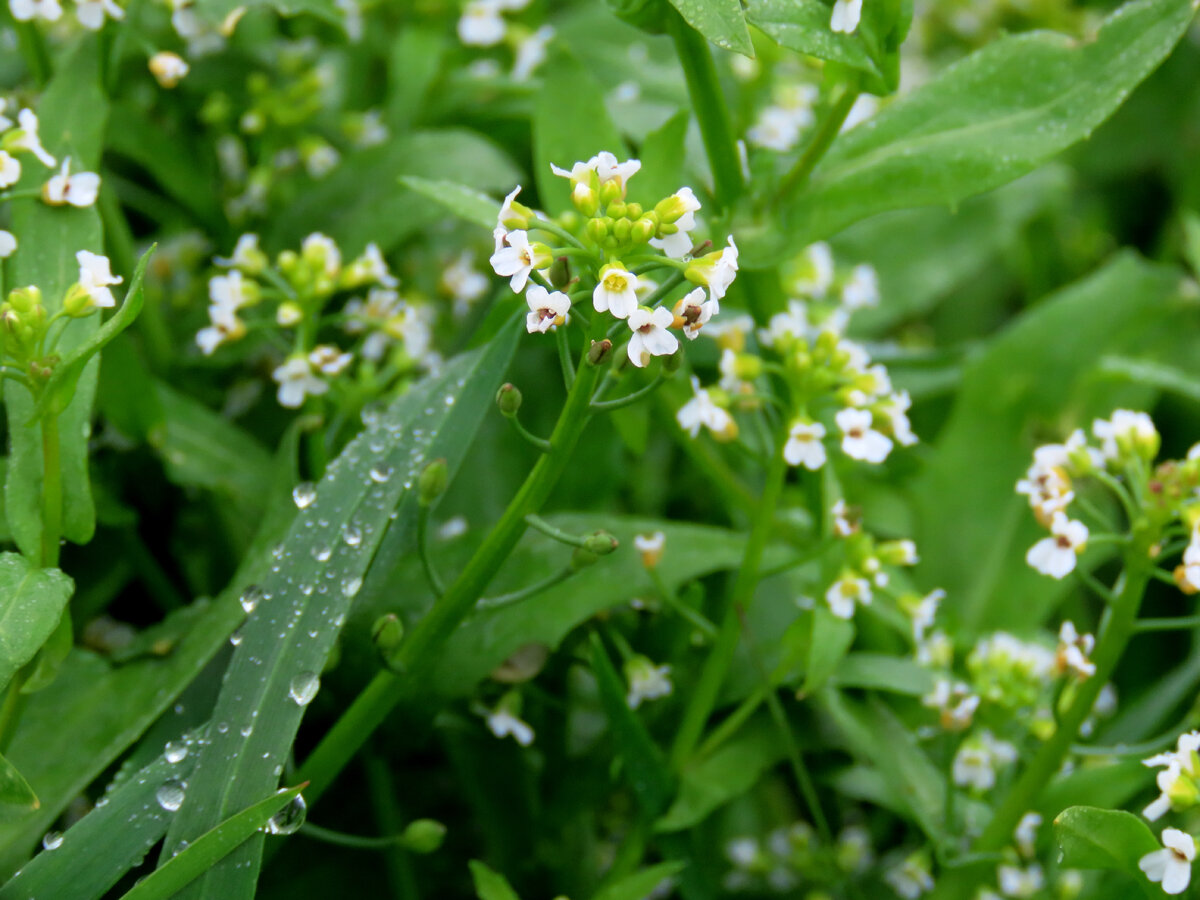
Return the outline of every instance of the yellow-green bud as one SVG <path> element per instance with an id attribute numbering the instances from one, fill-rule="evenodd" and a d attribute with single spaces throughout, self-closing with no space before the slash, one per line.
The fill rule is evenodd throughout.
<path id="1" fill-rule="evenodd" d="M 402 622 L 396 614 L 388 613 L 378 618 L 373 625 L 371 631 L 372 641 L 382 661 L 387 668 L 393 669 L 396 661 L 398 652 L 404 637 L 404 627 Z"/>
<path id="2" fill-rule="evenodd" d="M 584 547 L 577 547 L 573 552 L 570 563 L 570 567 L 571 571 L 576 572 L 595 564 L 599 560 L 599 555 Z"/>
<path id="3" fill-rule="evenodd" d="M 631 239 L 636 243 L 645 243 L 655 236 L 657 230 L 655 225 L 650 221 L 648 217 L 641 217 L 635 221 L 630 233 Z"/>
<path id="4" fill-rule="evenodd" d="M 93 302 L 91 295 L 77 282 L 68 291 L 63 300 L 63 309 L 66 314 L 74 318 L 80 318 L 88 315 L 97 309 Z"/>
<path id="5" fill-rule="evenodd" d="M 433 819 L 418 819 L 409 824 L 405 829 L 401 837 L 401 843 L 405 849 L 417 854 L 430 854 L 439 849 L 444 840 L 447 830 L 445 825 Z"/>
<path id="6" fill-rule="evenodd" d="M 418 499 L 421 506 L 429 506 L 444 493 L 448 480 L 448 469 L 445 459 L 438 458 L 429 463 L 422 472 L 418 479 Z"/>
<path id="7" fill-rule="evenodd" d="M 572 201 L 576 208 L 582 214 L 589 217 L 594 216 L 599 209 L 600 199 L 596 191 L 585 183 L 579 182 L 572 192 Z"/>
<path id="8" fill-rule="evenodd" d="M 632 202 L 625 205 L 625 216 L 631 220 L 635 220 L 639 218 L 643 215 L 644 210 L 642 205 L 636 202 Z"/>
<path id="9" fill-rule="evenodd" d="M 511 383 L 505 383 L 499 389 L 496 396 L 496 401 L 501 413 L 507 417 L 516 416 L 521 407 L 523 398 L 519 389 Z"/>
<path id="10" fill-rule="evenodd" d="M 622 186 L 614 179 L 606 182 L 600 187 L 600 198 L 601 202 L 604 206 L 609 207 L 620 202 L 623 198 L 623 191 Z"/>
<path id="11" fill-rule="evenodd" d="M 606 211 L 608 216 L 616 219 L 620 219 L 625 217 L 627 213 L 627 206 L 622 202 L 615 202 L 608 205 Z"/>
<path id="12" fill-rule="evenodd" d="M 37 286 L 32 285 L 24 287 L 16 288 L 8 294 L 8 302 L 14 310 L 21 314 L 29 313 L 42 306 L 41 291 Z"/>
<path id="13" fill-rule="evenodd" d="M 587 236 L 597 243 L 602 243 L 608 235 L 609 224 L 609 220 L 602 218 L 593 218 L 586 223 L 585 230 Z"/>
<path id="14" fill-rule="evenodd" d="M 763 362 L 757 355 L 744 353 L 736 355 L 734 370 L 738 378 L 743 381 L 752 381 L 758 378 L 763 373 Z"/>
<path id="15" fill-rule="evenodd" d="M 669 375 L 675 373 L 681 367 L 684 355 L 683 346 L 678 346 L 676 351 L 663 359 L 662 368 L 663 373 Z"/>
<path id="16" fill-rule="evenodd" d="M 613 227 L 613 235 L 618 241 L 623 243 L 629 240 L 632 232 L 632 223 L 627 219 L 622 218 L 617 220 Z"/>
<path id="17" fill-rule="evenodd" d="M 618 549 L 619 543 L 612 534 L 604 530 L 599 530 L 584 537 L 584 549 L 598 556 L 608 555 Z"/>
<path id="18" fill-rule="evenodd" d="M 606 338 L 600 341 L 593 341 L 590 346 L 587 356 L 587 360 L 589 364 L 594 366 L 602 364 L 610 357 L 613 345 L 611 340 Z"/>

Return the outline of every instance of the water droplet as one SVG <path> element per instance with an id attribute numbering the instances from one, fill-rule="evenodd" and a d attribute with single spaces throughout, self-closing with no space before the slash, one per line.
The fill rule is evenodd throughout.
<path id="1" fill-rule="evenodd" d="M 42 840 L 42 846 L 47 851 L 56 849 L 62 844 L 64 837 L 61 832 L 51 831 L 45 834 Z"/>
<path id="2" fill-rule="evenodd" d="M 217 724 L 217 730 L 220 734 L 224 734 L 228 733 L 229 727 L 227 722 L 222 721 Z"/>
<path id="3" fill-rule="evenodd" d="M 332 554 L 332 550 L 330 547 L 314 546 L 312 549 L 312 556 L 319 562 L 325 562 L 329 560 Z"/>
<path id="4" fill-rule="evenodd" d="M 316 497 L 317 488 L 312 482 L 302 482 L 294 487 L 292 494 L 294 502 L 298 508 L 303 510 L 312 504 Z"/>
<path id="5" fill-rule="evenodd" d="M 158 803 L 163 809 L 172 812 L 177 811 L 183 804 L 185 797 L 184 785 L 178 780 L 172 779 L 163 783 L 157 790 L 155 795 Z"/>
<path id="6" fill-rule="evenodd" d="M 252 613 L 264 596 L 263 590 L 258 585 L 250 585 L 245 589 L 240 598 L 240 602 L 243 609 L 247 614 Z"/>
<path id="7" fill-rule="evenodd" d="M 374 427 L 379 421 L 381 412 L 381 406 L 377 403 L 373 402 L 367 404 L 362 408 L 361 417 L 364 426 L 368 428 Z"/>
<path id="8" fill-rule="evenodd" d="M 306 803 L 301 795 L 297 795 L 278 813 L 269 820 L 266 827 L 268 833 L 276 835 L 287 835 L 296 832 L 304 822 L 306 817 Z"/>
<path id="9" fill-rule="evenodd" d="M 235 647 L 239 646 L 243 639 L 241 631 L 232 633 L 229 639 L 230 644 Z"/>
<path id="10" fill-rule="evenodd" d="M 378 463 L 370 469 L 369 476 L 375 482 L 381 484 L 386 482 L 391 476 L 393 472 L 393 467 L 384 463 Z"/>
<path id="11" fill-rule="evenodd" d="M 320 682 L 317 674 L 310 672 L 302 672 L 290 681 L 289 697 L 300 706 L 307 706 L 315 697 L 320 687 Z"/>
<path id="12" fill-rule="evenodd" d="M 344 596 L 351 598 L 357 595 L 362 585 L 362 578 L 357 576 L 345 578 L 341 585 L 341 589 Z"/>
<path id="13" fill-rule="evenodd" d="M 245 738 L 249 738 L 253 732 L 253 725 L 248 725 L 243 727 L 240 731 L 241 736 Z"/>
<path id="14" fill-rule="evenodd" d="M 188 748 L 187 744 L 181 741 L 171 741 L 166 744 L 164 748 L 164 757 L 170 764 L 176 764 L 184 760 L 188 754 Z"/>
<path id="15" fill-rule="evenodd" d="M 347 524 L 343 531 L 343 539 L 346 544 L 351 547 L 356 547 L 361 544 L 363 535 L 360 528 L 352 524 Z"/>

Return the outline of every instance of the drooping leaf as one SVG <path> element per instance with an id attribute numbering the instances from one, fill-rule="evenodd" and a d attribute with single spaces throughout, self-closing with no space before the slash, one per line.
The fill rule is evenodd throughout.
<path id="1" fill-rule="evenodd" d="M 19 553 L 0 553 L 0 686 L 7 685 L 17 670 L 30 661 L 55 630 L 74 590 L 73 581 L 59 569 L 38 569 Z"/>

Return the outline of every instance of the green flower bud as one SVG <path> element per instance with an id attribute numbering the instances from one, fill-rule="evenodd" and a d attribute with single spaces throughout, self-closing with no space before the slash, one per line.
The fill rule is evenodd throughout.
<path id="1" fill-rule="evenodd" d="M 623 189 L 621 184 L 615 179 L 605 182 L 600 188 L 600 201 L 606 207 L 610 207 L 621 202 L 623 198 Z M 609 215 L 617 215 L 610 210 Z"/>
<path id="2" fill-rule="evenodd" d="M 401 837 L 401 842 L 405 849 L 411 852 L 424 855 L 432 853 L 439 849 L 444 840 L 447 830 L 445 825 L 433 819 L 419 819 L 410 823 L 405 829 Z"/>
<path id="3" fill-rule="evenodd" d="M 598 243 L 601 243 L 608 237 L 611 220 L 604 218 L 592 218 L 587 223 L 585 227 L 585 232 L 589 238 Z"/>
<path id="4" fill-rule="evenodd" d="M 576 209 L 582 214 L 589 217 L 593 216 L 598 212 L 600 204 L 600 198 L 597 192 L 585 183 L 581 182 L 572 190 L 572 201 Z"/>
<path id="5" fill-rule="evenodd" d="M 630 233 L 631 239 L 636 243 L 645 243 L 655 236 L 657 229 L 651 220 L 647 217 L 641 217 L 635 221 Z"/>
<path id="6" fill-rule="evenodd" d="M 608 205 L 606 211 L 608 216 L 617 219 L 621 219 L 625 217 L 627 213 L 627 206 L 622 202 L 615 202 Z"/>
<path id="7" fill-rule="evenodd" d="M 579 547 L 574 550 L 571 558 L 570 565 L 571 571 L 576 572 L 594 565 L 599 560 L 600 556 L 585 547 Z"/>
<path id="8" fill-rule="evenodd" d="M 516 416 L 520 409 L 523 398 L 520 390 L 510 383 L 505 383 L 499 389 L 496 396 L 496 401 L 501 413 L 507 417 Z"/>
<path id="9" fill-rule="evenodd" d="M 404 637 L 404 625 L 395 613 L 388 613 L 378 618 L 373 625 L 371 631 L 372 641 L 382 661 L 387 668 L 394 669 L 400 647 Z"/>
<path id="10" fill-rule="evenodd" d="M 566 256 L 559 256 L 552 264 L 547 273 L 547 277 L 550 282 L 555 288 L 560 289 L 564 288 L 571 281 L 571 275 L 569 261 Z"/>
<path id="11" fill-rule="evenodd" d="M 88 315 L 97 309 L 92 300 L 91 296 L 80 284 L 76 283 L 68 291 L 63 301 L 63 308 L 65 313 L 74 318 L 80 318 Z"/>
<path id="12" fill-rule="evenodd" d="M 37 309 L 42 307 L 41 291 L 38 287 L 32 285 L 13 289 L 8 296 L 8 304 L 25 319 L 25 314 L 30 313 Z"/>
<path id="13" fill-rule="evenodd" d="M 445 459 L 438 458 L 429 463 L 418 478 L 418 497 L 420 505 L 429 506 L 444 493 L 448 480 L 448 469 Z"/>
<path id="14" fill-rule="evenodd" d="M 619 242 L 623 243 L 629 241 L 632 231 L 632 223 L 627 219 L 622 218 L 616 221 L 612 231 L 613 235 Z"/>
<path id="15" fill-rule="evenodd" d="M 639 218 L 643 215 L 644 210 L 642 205 L 636 202 L 632 202 L 625 205 L 625 211 L 624 215 L 631 220 L 635 220 Z"/>
<path id="16" fill-rule="evenodd" d="M 613 345 L 611 340 L 606 338 L 598 342 L 594 341 L 592 342 L 587 355 L 587 360 L 589 364 L 594 366 L 599 365 L 606 361 L 611 355 Z"/>
<path id="17" fill-rule="evenodd" d="M 584 549 L 598 556 L 608 555 L 618 549 L 619 543 L 612 534 L 604 530 L 599 530 L 584 537 Z"/>

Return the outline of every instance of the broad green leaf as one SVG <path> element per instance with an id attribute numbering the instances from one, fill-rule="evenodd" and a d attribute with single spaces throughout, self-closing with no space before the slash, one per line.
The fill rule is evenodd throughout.
<path id="1" fill-rule="evenodd" d="M 25 778 L 7 758 L 0 756 L 0 815 L 5 816 L 10 815 L 13 810 L 22 811 L 36 810 L 40 805 L 40 801 Z"/>
<path id="2" fill-rule="evenodd" d="M 165 900 L 174 896 L 253 836 L 260 835 L 272 818 L 299 797 L 303 786 L 278 791 L 273 795 L 246 808 L 194 840 L 185 848 L 162 863 L 155 871 L 123 895 L 123 900 Z"/>
<path id="3" fill-rule="evenodd" d="M 720 47 L 752 58 L 754 53 L 740 0 L 669 0 L 685 21 L 710 41 Z"/>
<path id="4" fill-rule="evenodd" d="M 443 457 L 455 472 L 512 356 L 518 332 L 510 327 L 484 348 L 450 361 L 438 376 L 418 383 L 369 425 L 329 467 L 312 500 L 295 519 L 270 574 L 259 584 L 263 596 L 244 626 L 212 716 L 230 726 L 201 750 L 189 789 L 205 802 L 185 803 L 168 834 L 163 853 L 164 860 L 184 841 L 191 841 L 233 813 L 247 799 L 272 791 L 287 760 L 305 708 L 319 690 L 319 675 L 384 534 L 411 549 L 418 503 L 413 486 L 428 460 Z M 185 895 L 227 899 L 253 896 L 263 848 L 261 839 L 253 839 L 209 871 Z"/>
<path id="5" fill-rule="evenodd" d="M 816 698 L 821 710 L 831 718 L 855 756 L 874 765 L 883 777 L 891 793 L 906 807 L 914 821 L 935 844 L 940 840 L 943 821 L 945 778 L 917 743 L 914 735 L 886 705 L 874 699 L 864 702 L 857 701 L 834 689 L 826 688 Z"/>
<path id="6" fill-rule="evenodd" d="M 1125 253 L 1088 278 L 1050 296 L 1011 323 L 986 350 L 967 365 L 954 409 L 939 434 L 937 450 L 917 482 L 915 491 L 922 561 L 918 569 L 922 583 L 941 585 L 954 600 L 945 609 L 973 634 L 984 628 L 1026 628 L 1044 618 L 1059 586 L 1026 566 L 1023 557 L 1041 531 L 1013 487 L 1029 464 L 1039 433 L 1050 427 L 1061 437 L 1075 427 L 1089 424 L 1088 412 L 1108 414 L 1116 401 L 1111 384 L 1091 385 L 1085 376 L 1103 355 L 1146 346 L 1156 327 L 1168 328 L 1182 279 L 1177 269 L 1147 264 Z"/>
<path id="7" fill-rule="evenodd" d="M 470 860 L 469 865 L 477 896 L 481 900 L 521 900 L 503 876 L 478 860 Z"/>
<path id="8" fill-rule="evenodd" d="M 93 900 L 102 896 L 128 871 L 139 864 L 149 850 L 161 839 L 174 812 L 166 807 L 173 804 L 177 787 L 181 789 L 192 769 L 194 754 L 190 753 L 174 764 L 160 756 L 141 770 L 119 777 L 104 795 L 105 803 L 97 806 L 64 833 L 62 842 L 54 851 L 40 853 L 22 867 L 19 873 L 0 888 L 0 900 L 25 900 L 38 897 L 53 897 L 59 900 Z M 165 807 L 159 798 L 160 790 L 168 801 Z"/>
<path id="9" fill-rule="evenodd" d="M 0 553 L 0 686 L 7 685 L 17 670 L 30 661 L 55 630 L 74 590 L 73 581 L 59 569 L 38 569 L 19 553 Z"/>
<path id="10" fill-rule="evenodd" d="M 655 890 L 666 879 L 680 872 L 686 865 L 681 862 L 665 862 L 647 868 L 631 875 L 599 891 L 593 896 L 592 900 L 642 900 L 654 894 Z"/>
<path id="11" fill-rule="evenodd" d="M 12 230 L 18 237 L 19 249 L 7 267 L 12 284 L 39 286 L 48 313 L 57 312 L 67 288 L 78 279 L 77 250 L 103 251 L 103 237 L 98 210 L 50 206 L 33 197 L 11 201 Z M 73 171 L 97 171 L 108 104 L 100 85 L 100 56 L 97 36 L 86 36 L 66 55 L 37 108 L 42 142 L 60 161 L 70 155 Z M 6 380 L 4 391 L 10 447 L 6 488 L 6 512 L 13 537 L 23 553 L 35 559 L 41 556 L 41 491 L 42 477 L 41 426 L 28 424 L 33 410 L 32 397 L 24 387 Z M 87 543 L 95 530 L 95 514 L 88 473 L 87 436 L 90 431 L 98 361 L 92 361 L 80 373 L 74 400 L 60 418 L 60 450 L 63 487 L 63 536 L 76 543 Z M 89 339 L 101 327 L 99 314 L 71 321 L 63 330 L 57 347 L 64 355 Z M 31 158 L 26 161 L 17 189 L 37 188 L 52 174 Z"/>
<path id="12" fill-rule="evenodd" d="M 854 640 L 856 631 L 853 621 L 837 617 L 822 603 L 816 603 L 812 611 L 812 630 L 807 652 L 804 679 L 799 692 L 803 696 L 811 695 L 825 684 L 839 666 Z"/>
<path id="13" fill-rule="evenodd" d="M 1091 40 L 1076 41 L 1060 35 L 1038 32 L 1010 36 L 993 42 L 895 102 L 866 123 L 839 137 L 805 189 L 784 212 L 784 229 L 776 221 L 735 229 L 749 265 L 767 265 L 798 245 L 832 235 L 853 222 L 890 209 L 953 203 L 1016 179 L 1092 133 L 1163 60 L 1185 32 L 1194 14 L 1193 0 L 1131 0 L 1108 18 Z"/>
<path id="14" fill-rule="evenodd" d="M 691 765 L 682 772 L 678 791 L 672 805 L 656 823 L 656 830 L 663 832 L 683 830 L 697 825 L 718 808 L 749 791 L 764 773 L 785 757 L 785 748 L 773 723 L 764 715 L 751 721 L 735 736 L 710 755 Z"/>
<path id="15" fill-rule="evenodd" d="M 883 653 L 857 652 L 843 657 L 832 674 L 833 682 L 837 687 L 870 689 L 914 696 L 923 696 L 933 691 L 934 679 L 929 670 L 908 657 L 899 657 Z"/>
<path id="16" fill-rule="evenodd" d="M 340 166 L 319 183 L 303 192 L 275 221 L 269 243 L 278 248 L 295 247 L 308 232 L 323 231 L 339 242 L 344 254 L 356 254 L 374 240 L 385 253 L 444 217 L 444 209 L 399 183 L 400 176 L 415 176 L 432 181 L 450 181 L 473 189 L 510 191 L 519 179 L 519 173 L 507 156 L 490 141 L 465 129 L 409 132 L 383 144 L 348 155 Z"/>
<path id="17" fill-rule="evenodd" d="M 590 73 L 572 56 L 560 54 L 552 57 L 542 70 L 542 88 L 537 97 L 533 119 L 534 155 L 534 179 L 538 189 L 539 206 L 552 214 L 558 214 L 571 208 L 569 181 L 552 173 L 551 163 L 569 171 L 576 161 L 585 161 L 602 151 L 610 151 L 623 160 L 627 155 L 624 141 L 605 110 L 603 90 Z"/>
<path id="18" fill-rule="evenodd" d="M 433 201 L 463 220 L 477 224 L 490 230 L 496 226 L 501 205 L 489 196 L 473 189 L 449 181 L 433 181 L 415 176 L 402 176 L 400 180 L 404 186 Z"/>
<path id="19" fill-rule="evenodd" d="M 1142 818 L 1122 810 L 1101 809 L 1087 806 L 1075 806 L 1065 810 L 1054 819 L 1055 837 L 1061 851 L 1060 863 L 1066 868 L 1097 869 L 1124 871 L 1143 882 L 1144 878 L 1137 866 L 1138 860 L 1147 853 L 1160 849 L 1160 845 Z"/>
<path id="20" fill-rule="evenodd" d="M 386 108 L 388 126 L 397 132 L 407 131 L 418 118 L 431 86 L 436 78 L 447 48 L 447 39 L 440 30 L 410 24 L 403 28 L 392 45 L 388 61 L 388 97 Z"/>

